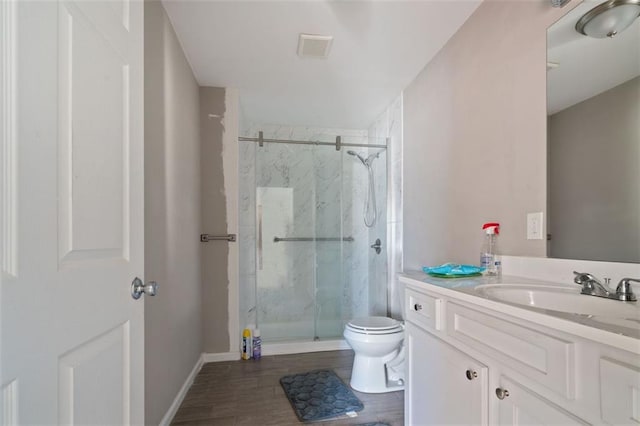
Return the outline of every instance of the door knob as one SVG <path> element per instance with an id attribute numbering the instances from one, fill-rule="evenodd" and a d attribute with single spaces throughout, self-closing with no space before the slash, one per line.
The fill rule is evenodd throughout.
<path id="1" fill-rule="evenodd" d="M 476 371 L 472 370 L 468 369 L 470 370 L 466 370 L 466 376 L 468 380 L 472 380 L 478 377 L 478 375 Z"/>
<path id="2" fill-rule="evenodd" d="M 143 293 L 152 296 L 156 296 L 158 289 L 158 285 L 155 281 L 151 281 L 146 284 L 144 284 L 142 280 L 137 277 L 132 281 L 131 287 L 131 293 L 132 297 L 136 300 L 140 298 Z"/>

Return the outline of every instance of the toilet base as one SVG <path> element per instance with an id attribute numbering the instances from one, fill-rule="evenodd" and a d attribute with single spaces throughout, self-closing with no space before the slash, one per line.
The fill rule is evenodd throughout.
<path id="1" fill-rule="evenodd" d="M 350 385 L 354 390 L 365 393 L 384 393 L 404 390 L 404 384 L 402 380 L 388 380 L 386 364 L 398 355 L 398 351 L 395 352 L 386 357 L 368 357 L 356 354 L 354 358 Z"/>

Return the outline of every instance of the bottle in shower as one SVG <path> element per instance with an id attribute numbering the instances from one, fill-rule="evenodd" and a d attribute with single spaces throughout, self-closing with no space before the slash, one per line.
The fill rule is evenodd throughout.
<path id="1" fill-rule="evenodd" d="M 252 354 L 252 343 L 251 330 L 248 328 L 244 328 L 242 335 L 242 350 L 241 357 L 243 360 L 247 360 L 251 358 Z"/>
<path id="2" fill-rule="evenodd" d="M 253 354 L 253 360 L 257 360 L 261 358 L 261 339 L 260 330 L 256 328 L 256 329 L 253 330 L 253 338 L 252 342 Z"/>
<path id="3" fill-rule="evenodd" d="M 485 223 L 482 228 L 485 232 L 485 236 L 481 251 L 480 262 L 480 266 L 486 268 L 485 274 L 489 276 L 501 276 L 501 260 L 499 254 L 497 240 L 499 233 L 499 223 Z"/>

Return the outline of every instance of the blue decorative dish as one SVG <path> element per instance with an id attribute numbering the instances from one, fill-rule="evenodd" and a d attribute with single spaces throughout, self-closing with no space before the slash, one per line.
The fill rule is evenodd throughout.
<path id="1" fill-rule="evenodd" d="M 468 277 L 481 276 L 483 271 L 487 268 L 471 265 L 466 265 L 450 263 L 447 263 L 442 265 L 434 267 L 423 267 L 423 271 L 428 274 L 436 277 L 445 278 L 453 278 Z"/>

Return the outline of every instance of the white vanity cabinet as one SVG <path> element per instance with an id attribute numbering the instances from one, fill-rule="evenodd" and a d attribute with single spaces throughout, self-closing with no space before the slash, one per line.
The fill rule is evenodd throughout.
<path id="1" fill-rule="evenodd" d="M 405 280 L 405 304 L 407 364 L 405 394 L 405 424 L 411 426 L 457 424 L 474 425 L 537 425 L 640 424 L 640 341 L 637 351 L 629 352 L 558 329 L 553 328 L 553 321 L 534 322 L 535 314 L 518 318 L 512 307 L 502 312 L 495 305 L 488 307 L 484 299 L 466 294 L 458 296 L 457 292 L 417 281 Z"/>

